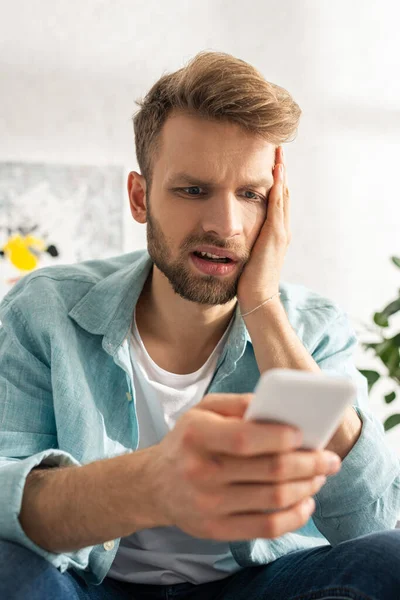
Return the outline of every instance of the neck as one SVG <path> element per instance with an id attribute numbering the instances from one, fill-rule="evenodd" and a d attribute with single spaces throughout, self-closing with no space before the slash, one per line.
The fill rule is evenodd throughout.
<path id="1" fill-rule="evenodd" d="M 136 309 L 136 320 L 141 336 L 148 336 L 171 348 L 176 348 L 182 354 L 188 351 L 199 356 L 210 353 L 219 341 L 227 327 L 233 315 L 236 305 L 236 298 L 226 304 L 215 306 L 200 304 L 186 300 L 175 293 L 166 277 L 154 266 L 150 273 L 137 304 Z"/>

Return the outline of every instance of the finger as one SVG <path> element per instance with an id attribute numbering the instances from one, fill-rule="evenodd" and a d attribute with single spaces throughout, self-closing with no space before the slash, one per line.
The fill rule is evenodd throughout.
<path id="1" fill-rule="evenodd" d="M 283 190 L 283 212 L 284 224 L 287 235 L 290 240 L 291 234 L 290 211 L 290 194 L 288 186 L 287 171 L 286 163 L 284 166 Z"/>
<path id="2" fill-rule="evenodd" d="M 287 175 L 286 160 L 284 151 L 282 146 L 280 146 L 278 155 L 279 161 L 275 164 L 282 164 L 284 168 L 283 173 L 283 185 L 284 187 L 288 185 L 287 179 Z"/>
<path id="3" fill-rule="evenodd" d="M 332 474 L 333 470 L 327 459 L 338 456 L 330 451 L 297 451 L 265 455 L 261 455 L 254 457 L 239 458 L 225 455 L 214 456 L 210 468 L 204 464 L 203 475 L 204 480 L 217 480 L 221 482 L 242 483 L 269 483 L 310 478 L 319 475 Z M 219 465 L 216 470 L 215 464 Z"/>
<path id="4" fill-rule="evenodd" d="M 218 516 L 218 518 L 209 522 L 208 529 L 208 538 L 224 541 L 232 541 L 248 539 L 263 538 L 271 539 L 279 537 L 285 533 L 294 531 L 307 523 L 311 515 L 315 509 L 315 501 L 312 501 L 312 506 L 307 506 L 307 500 L 299 502 L 289 509 L 285 510 L 281 510 L 270 514 L 247 514 L 231 515 L 227 517 Z"/>
<path id="5" fill-rule="evenodd" d="M 273 174 L 274 178 L 274 183 L 269 193 L 268 200 L 268 212 L 267 217 L 272 226 L 278 227 L 282 227 L 284 223 L 283 218 L 283 180 L 284 176 L 283 169 L 283 164 L 279 162 L 275 165 Z"/>
<path id="6" fill-rule="evenodd" d="M 277 163 L 278 163 L 279 155 L 279 146 L 277 146 L 275 147 L 274 160 L 274 164 L 272 168 L 272 172 L 274 175 L 274 170 Z"/>
<path id="7" fill-rule="evenodd" d="M 201 419 L 195 417 L 200 413 L 192 408 L 191 422 L 187 423 L 185 435 L 186 443 L 203 451 L 208 454 L 226 454 L 236 456 L 255 456 L 265 454 L 288 451 L 299 447 L 302 442 L 296 438 L 296 429 L 285 424 L 245 421 L 241 418 L 233 417 L 229 419 L 210 411 L 203 411 Z"/>
<path id="8" fill-rule="evenodd" d="M 281 146 L 277 146 L 275 150 L 275 162 L 272 171 L 274 183 L 269 193 L 269 200 L 272 196 L 273 201 L 275 197 L 273 193 L 274 188 L 282 184 L 280 174 L 281 174 L 280 170 L 279 165 L 283 164 L 283 154 Z"/>
<path id="9" fill-rule="evenodd" d="M 282 146 L 278 146 L 276 149 L 275 156 L 275 165 L 279 164 L 283 164 L 284 162 L 283 150 Z"/>
<path id="10" fill-rule="evenodd" d="M 196 405 L 196 409 L 211 411 L 225 416 L 238 417 L 242 417 L 255 394 L 248 393 L 246 394 L 230 393 L 225 393 L 223 394 L 208 394 Z"/>
<path id="11" fill-rule="evenodd" d="M 277 147 L 275 154 L 275 164 L 273 168 L 273 178 L 274 182 L 272 187 L 269 192 L 268 201 L 275 204 L 278 202 L 283 193 L 284 173 L 282 169 L 283 165 L 283 158 L 282 151 L 281 147 Z"/>
<path id="12" fill-rule="evenodd" d="M 256 512 L 266 510 L 278 510 L 285 509 L 302 500 L 317 493 L 326 481 L 326 477 L 322 475 L 314 478 L 275 484 L 234 484 L 225 489 L 220 507 L 221 512 L 228 513 Z"/>

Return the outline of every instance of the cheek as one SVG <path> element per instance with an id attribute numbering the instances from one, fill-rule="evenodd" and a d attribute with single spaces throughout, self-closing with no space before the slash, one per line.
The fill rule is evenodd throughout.
<path id="1" fill-rule="evenodd" d="M 196 207 L 194 202 L 192 207 L 188 202 L 178 197 L 167 194 L 157 202 L 157 213 L 159 216 L 160 221 L 169 226 L 174 227 L 179 230 L 180 226 L 184 226 L 186 223 L 195 222 L 197 217 L 195 208 Z"/>
<path id="2" fill-rule="evenodd" d="M 163 233 L 171 248 L 175 250 L 179 249 L 181 245 L 188 236 L 193 233 L 193 229 L 197 221 L 189 215 L 187 211 L 183 211 L 180 207 L 173 204 L 165 202 L 162 206 L 161 202 L 157 212 L 157 221 Z"/>

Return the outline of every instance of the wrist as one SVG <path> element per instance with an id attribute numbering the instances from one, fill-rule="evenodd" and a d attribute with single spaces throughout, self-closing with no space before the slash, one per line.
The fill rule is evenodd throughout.
<path id="1" fill-rule="evenodd" d="M 244 301 L 239 301 L 240 313 L 243 318 L 246 318 L 265 310 L 267 312 L 272 311 L 278 307 L 282 307 L 280 300 L 281 292 L 277 291 L 278 292 L 273 292 L 268 295 L 266 293 L 262 296 L 252 297 L 254 298 Z"/>
<path id="2" fill-rule="evenodd" d="M 145 503 L 146 509 L 143 513 L 146 523 L 142 528 L 152 528 L 172 525 L 173 523 L 168 520 L 165 509 L 165 496 L 162 489 L 162 475 L 165 470 L 165 466 L 160 459 L 159 444 L 157 444 L 140 451 L 143 461 L 143 476 L 141 480 L 143 489 L 142 497 Z"/>
<path id="3" fill-rule="evenodd" d="M 147 448 L 130 453 L 120 457 L 123 461 L 124 465 L 124 488 L 128 487 L 134 491 L 131 495 L 131 501 L 128 500 L 129 510 L 129 515 L 134 518 L 134 522 L 135 530 L 142 529 L 152 528 L 166 525 L 165 520 L 162 515 L 161 507 L 161 503 L 157 493 L 158 487 L 158 478 L 155 472 L 158 461 L 154 451 L 155 445 Z"/>
<path id="4" fill-rule="evenodd" d="M 353 447 L 359 438 L 361 434 L 363 423 L 353 406 L 347 406 L 344 416 L 339 426 L 330 440 L 326 447 L 326 449 L 334 452 L 339 455 L 342 460 L 344 459 Z"/>

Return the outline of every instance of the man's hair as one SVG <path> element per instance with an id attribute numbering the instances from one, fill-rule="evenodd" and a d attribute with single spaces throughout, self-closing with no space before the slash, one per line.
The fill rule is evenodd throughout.
<path id="1" fill-rule="evenodd" d="M 278 145 L 295 137 L 301 113 L 301 109 L 285 89 L 264 79 L 260 72 L 250 64 L 227 53 L 212 51 L 201 51 L 182 68 L 170 74 L 163 75 L 151 88 L 144 98 L 135 102 L 142 108 L 132 117 L 134 130 L 137 161 L 141 172 L 150 191 L 154 164 L 160 150 L 160 135 L 162 127 L 171 111 L 177 109 L 203 118 L 234 123 L 272 143 Z"/>

